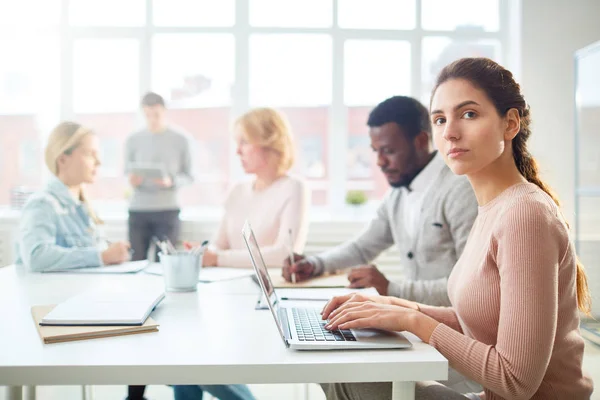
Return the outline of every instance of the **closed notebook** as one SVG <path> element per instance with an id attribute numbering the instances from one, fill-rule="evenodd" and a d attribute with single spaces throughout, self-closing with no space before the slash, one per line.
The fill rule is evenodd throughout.
<path id="1" fill-rule="evenodd" d="M 64 326 L 73 325 L 105 326 L 110 325 L 142 325 L 154 309 L 165 297 L 163 288 L 127 287 L 98 287 L 70 298 L 59 304 L 49 313 L 42 318 L 40 325 L 60 325 Z"/>
<path id="2" fill-rule="evenodd" d="M 140 326 L 41 326 L 40 322 L 56 305 L 44 305 L 42 306 L 33 306 L 31 310 L 35 325 L 42 340 L 46 344 L 92 339 L 141 333 L 158 332 L 158 323 L 151 318 L 146 319 L 145 323 Z"/>

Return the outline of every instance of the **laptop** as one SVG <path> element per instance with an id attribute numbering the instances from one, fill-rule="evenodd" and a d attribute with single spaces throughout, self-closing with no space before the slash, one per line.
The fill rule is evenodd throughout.
<path id="1" fill-rule="evenodd" d="M 297 350 L 324 350 L 347 349 L 382 349 L 409 348 L 413 345 L 400 333 L 377 330 L 373 329 L 343 330 L 330 331 L 325 329 L 326 321 L 322 320 L 320 314 L 321 308 L 307 307 L 288 307 L 282 304 L 275 291 L 267 268 L 250 224 L 246 220 L 242 232 L 243 238 L 247 247 L 260 286 L 284 343 L 287 347 Z"/>

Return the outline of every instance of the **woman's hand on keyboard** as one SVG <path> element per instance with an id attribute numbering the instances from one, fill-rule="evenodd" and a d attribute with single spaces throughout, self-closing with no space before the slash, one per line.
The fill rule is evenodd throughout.
<path id="1" fill-rule="evenodd" d="M 325 320 L 331 318 L 331 314 L 335 312 L 339 308 L 348 303 L 363 303 L 367 302 L 383 304 L 391 304 L 391 300 L 386 296 L 369 295 L 365 295 L 360 293 L 352 293 L 347 295 L 339 296 L 334 297 L 326 304 L 321 313 L 323 319 Z"/>
<path id="2" fill-rule="evenodd" d="M 371 302 L 346 302 L 332 313 L 325 328 L 330 330 L 365 329 L 369 328 L 380 329 L 390 331 L 402 331 L 409 330 L 412 325 L 413 317 L 420 312 L 411 309 L 388 304 L 384 304 Z"/>

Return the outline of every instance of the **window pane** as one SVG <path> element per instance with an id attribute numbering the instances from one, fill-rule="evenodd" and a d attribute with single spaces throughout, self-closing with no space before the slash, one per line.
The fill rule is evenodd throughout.
<path id="1" fill-rule="evenodd" d="M 73 79 L 74 101 L 74 109 L 76 113 L 124 111 L 131 111 L 136 109 L 139 102 L 139 42 L 135 39 L 83 39 L 75 41 L 73 54 L 74 60 Z"/>
<path id="2" fill-rule="evenodd" d="M 332 71 L 332 44 L 330 35 L 308 34 L 291 34 L 269 35 L 257 34 L 250 37 L 250 103 L 254 106 L 260 105 L 277 106 L 306 106 L 327 105 L 331 103 Z"/>
<path id="3" fill-rule="evenodd" d="M 435 79 L 437 75 L 443 67 L 456 60 L 465 57 L 487 57 L 500 62 L 500 42 L 496 40 L 486 40 L 472 41 L 454 40 L 444 37 L 429 37 L 423 39 L 422 52 L 422 89 L 421 98 L 424 103 L 428 104 Z"/>
<path id="4" fill-rule="evenodd" d="M 333 14 L 333 5 L 332 0 L 250 0 L 250 23 L 252 26 L 269 27 L 290 27 L 323 28 L 332 26 Z"/>
<path id="5" fill-rule="evenodd" d="M 172 125 L 182 128 L 191 138 L 191 146 L 193 174 L 195 179 L 193 184 L 182 188 L 180 195 L 181 205 L 195 207 L 202 206 L 222 206 L 229 185 L 229 178 L 230 148 L 233 144 L 233 136 L 230 130 L 230 107 L 215 107 L 213 108 L 169 109 L 168 114 L 169 121 Z"/>
<path id="6" fill-rule="evenodd" d="M 350 107 L 348 110 L 348 150 L 346 154 L 347 176 L 348 179 L 346 187 L 347 190 L 360 190 L 364 192 L 369 199 L 378 200 L 382 199 L 389 186 L 376 163 L 376 157 L 372 150 L 367 125 L 368 115 L 376 104 L 375 102 L 372 106 L 364 107 Z M 386 99 L 382 97 L 377 103 Z"/>
<path id="7" fill-rule="evenodd" d="M 453 1 L 441 0 L 422 0 L 422 23 L 423 29 L 448 31 L 462 29 L 489 31 L 499 31 L 499 0 L 457 0 Z"/>
<path id="8" fill-rule="evenodd" d="M 49 109 L 58 114 L 60 94 L 59 75 L 59 61 L 60 53 L 58 37 L 20 37 L 10 38 L 0 38 L 0 53 L 2 57 L 0 64 L 0 114 L 31 114 L 46 113 Z"/>
<path id="9" fill-rule="evenodd" d="M 411 75 L 410 69 L 411 63 L 411 51 L 409 42 L 393 41 L 349 40 L 345 42 L 344 52 L 344 98 L 345 104 L 350 106 L 363 105 L 375 105 L 393 95 L 410 95 Z"/>
<path id="10" fill-rule="evenodd" d="M 25 194 L 42 187 L 43 161 L 42 148 L 46 136 L 58 121 L 60 92 L 59 79 L 59 52 L 58 37 L 32 37 L 14 36 L 10 40 L 0 36 L 0 53 L 3 57 L 0 66 L 0 205 L 7 205 L 12 199 L 21 203 L 25 200 Z"/>
<path id="11" fill-rule="evenodd" d="M 340 27 L 354 29 L 378 29 L 405 30 L 414 29 L 416 25 L 415 21 L 416 15 L 415 0 L 372 0 L 368 1 L 360 0 L 338 0 L 338 23 Z"/>
<path id="12" fill-rule="evenodd" d="M 16 29 L 25 27 L 29 28 L 59 26 L 61 7 L 61 0 L 0 0 L 0 29 L 8 27 L 12 29 Z"/>
<path id="13" fill-rule="evenodd" d="M 210 27 L 233 26 L 235 22 L 235 0 L 221 0 L 217 1 L 205 0 L 154 0 L 153 7 L 153 21 L 155 26 L 175 26 Z"/>
<path id="14" fill-rule="evenodd" d="M 296 160 L 291 172 L 298 175 L 310 181 L 312 197 L 312 205 L 323 206 L 327 204 L 329 181 L 327 166 L 327 150 L 328 146 L 327 135 L 329 128 L 329 107 L 289 107 L 278 109 L 286 115 L 290 124 L 296 148 Z"/>
<path id="15" fill-rule="evenodd" d="M 235 55 L 233 34 L 160 34 L 155 36 L 152 43 L 153 47 L 152 56 L 152 89 L 160 93 L 168 99 L 171 108 L 213 107 L 231 104 L 231 92 L 234 79 Z"/>
<path id="16" fill-rule="evenodd" d="M 234 79 L 235 58 L 234 37 L 229 34 L 160 34 L 153 39 L 152 89 L 164 95 L 168 101 L 170 123 L 182 128 L 192 137 L 192 153 L 195 182 L 191 185 L 182 189 L 180 197 L 183 206 L 221 205 L 225 195 L 229 173 L 229 151 L 233 141 L 230 129 L 230 116 L 231 92 Z"/>
<path id="17" fill-rule="evenodd" d="M 600 121 L 600 76 L 598 72 L 600 68 L 600 51 L 592 51 L 582 56 L 577 57 L 576 72 L 576 117 L 577 128 L 576 137 L 579 151 L 576 167 L 579 173 L 579 186 L 586 189 L 600 189 L 600 158 L 597 151 L 600 147 L 600 137 L 599 133 Z M 600 208 L 596 208 L 598 214 L 600 218 Z"/>
<path id="18" fill-rule="evenodd" d="M 110 26 L 114 27 L 121 26 L 125 27 L 132 26 L 141 26 L 145 25 L 146 19 L 146 0 L 70 0 L 69 5 L 69 21 L 71 25 L 78 26 Z"/>

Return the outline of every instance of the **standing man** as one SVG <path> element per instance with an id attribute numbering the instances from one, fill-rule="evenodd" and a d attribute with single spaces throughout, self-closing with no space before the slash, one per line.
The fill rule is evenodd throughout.
<path id="1" fill-rule="evenodd" d="M 174 244 L 178 242 L 180 229 L 178 192 L 179 188 L 192 182 L 191 167 L 190 141 L 186 134 L 178 131 L 167 125 L 165 101 L 160 95 L 150 92 L 142 97 L 141 106 L 147 123 L 147 127 L 130 135 L 126 142 L 125 155 L 125 171 L 133 188 L 133 193 L 129 208 L 129 240 L 134 251 L 133 260 L 146 260 L 151 239 L 154 235 L 161 240 L 167 238 Z M 130 386 L 128 392 L 128 400 L 142 400 L 145 386 Z M 155 254 L 150 254 L 151 260 L 155 261 Z"/>

